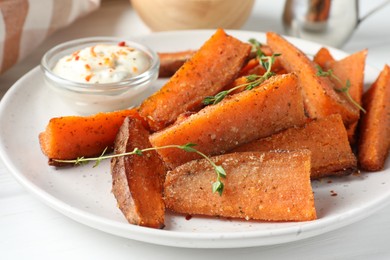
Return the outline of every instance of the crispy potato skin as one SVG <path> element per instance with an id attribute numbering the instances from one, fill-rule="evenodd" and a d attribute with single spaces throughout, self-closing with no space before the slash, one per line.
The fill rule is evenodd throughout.
<path id="1" fill-rule="evenodd" d="M 137 225 L 155 228 L 160 228 L 164 227 L 164 220 L 165 208 L 162 196 L 163 190 L 163 181 L 165 177 L 165 168 L 161 160 L 155 151 L 144 152 L 142 156 L 136 155 L 132 155 L 113 158 L 111 162 L 112 182 L 112 191 L 118 203 L 119 208 L 123 213 L 129 223 Z M 149 132 L 145 129 L 140 120 L 134 119 L 127 117 L 124 121 L 116 138 L 114 153 L 119 154 L 133 151 L 135 147 L 141 149 L 151 147 L 149 140 L 148 141 Z"/>
<path id="2" fill-rule="evenodd" d="M 79 157 L 90 157 L 99 156 L 105 148 L 112 150 L 117 133 L 125 117 L 130 116 L 140 118 L 135 109 L 112 112 L 100 113 L 89 116 L 68 116 L 53 118 L 50 120 L 44 132 L 39 134 L 39 140 L 42 152 L 49 158 L 49 165 L 61 166 L 51 159 L 75 159 Z"/>
<path id="3" fill-rule="evenodd" d="M 314 198 L 310 181 L 310 152 L 305 150 L 290 152 L 272 152 L 234 153 L 217 156 L 211 159 L 218 165 L 222 165 L 228 175 L 223 180 L 225 187 L 221 196 L 217 193 L 212 193 L 211 186 L 216 177 L 213 169 L 206 160 L 195 160 L 182 165 L 167 173 L 165 184 L 165 201 L 167 208 L 179 213 L 226 217 L 272 221 L 304 221 L 317 219 L 314 204 Z"/>
<path id="4" fill-rule="evenodd" d="M 320 77 L 316 75 L 317 70 L 313 61 L 312 61 L 300 50 L 278 34 L 271 32 L 267 32 L 267 43 L 275 53 L 280 53 L 279 59 L 285 69 L 289 72 L 293 72 L 297 74 L 299 81 L 299 83 L 302 87 L 302 93 L 304 97 L 305 107 L 306 112 L 312 119 L 325 117 L 328 115 L 337 113 L 342 115 L 343 121 L 346 125 L 357 121 L 359 117 L 359 110 L 343 95 L 335 91 L 332 83 L 328 77 Z"/>
<path id="5" fill-rule="evenodd" d="M 287 74 L 272 77 L 257 88 L 239 93 L 223 100 L 219 104 L 207 106 L 200 111 L 161 131 L 154 133 L 150 136 L 150 140 L 153 146 L 162 146 L 172 144 L 182 145 L 190 142 L 197 144 L 196 148 L 200 151 L 208 155 L 213 155 L 222 154 L 242 144 L 255 140 L 259 138 L 268 136 L 278 131 L 297 125 L 303 125 L 306 121 L 306 117 L 304 114 L 301 90 L 297 83 L 297 77 L 293 74 Z M 157 151 L 171 170 L 172 169 L 188 161 L 199 158 L 198 154 L 185 152 L 178 149 L 166 149 Z"/>
<path id="6" fill-rule="evenodd" d="M 339 175 L 345 175 L 357 171 L 357 160 L 351 149 L 347 136 L 346 130 L 340 115 L 334 114 L 322 119 L 315 120 L 308 123 L 301 127 L 295 127 L 284 130 L 269 137 L 264 138 L 248 143 L 236 148 L 232 152 L 262 151 L 279 150 L 290 150 L 307 149 L 311 151 L 311 179 L 317 179 L 328 176 Z"/>
<path id="7" fill-rule="evenodd" d="M 219 92 L 236 78 L 250 53 L 251 46 L 236 39 L 226 34 L 222 29 L 218 29 L 214 35 L 177 71 L 161 89 L 142 103 L 139 109 L 140 115 L 144 117 L 149 123 L 152 130 L 156 131 L 165 127 L 174 122 L 179 115 L 185 112 L 196 111 L 202 107 L 202 100 L 207 96 L 214 95 Z"/>
<path id="8" fill-rule="evenodd" d="M 386 64 L 377 79 L 363 97 L 363 105 L 367 112 L 362 117 L 360 131 L 360 135 L 358 151 L 358 160 L 361 168 L 368 171 L 377 171 L 383 169 L 385 163 L 389 153 L 390 145 L 390 67 Z"/>

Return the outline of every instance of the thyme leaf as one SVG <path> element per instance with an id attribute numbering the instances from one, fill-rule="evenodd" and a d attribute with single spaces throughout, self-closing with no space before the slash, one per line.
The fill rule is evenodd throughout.
<path id="1" fill-rule="evenodd" d="M 219 180 L 215 181 L 212 185 L 212 189 L 213 193 L 218 192 L 220 196 L 221 194 L 222 196 L 222 192 L 224 188 L 224 184 L 220 181 Z"/>
<path id="2" fill-rule="evenodd" d="M 226 177 L 226 173 L 224 169 L 221 165 L 216 165 L 208 156 L 193 147 L 197 145 L 193 143 L 188 143 L 183 145 L 169 145 L 157 147 L 153 147 L 142 149 L 136 148 L 135 147 L 133 151 L 124 153 L 117 154 L 105 155 L 107 148 L 105 149 L 99 157 L 91 157 L 87 158 L 83 157 L 79 157 L 73 160 L 65 160 L 53 159 L 53 161 L 64 163 L 71 163 L 77 165 L 85 164 L 91 161 L 95 162 L 94 168 L 98 166 L 102 160 L 108 159 L 125 156 L 134 155 L 142 156 L 144 152 L 163 149 L 174 148 L 180 149 L 187 152 L 191 152 L 195 153 L 199 155 L 208 161 L 213 168 L 216 174 L 216 181 L 212 185 L 212 189 L 213 193 L 217 192 L 222 196 L 224 185 L 220 179 Z"/>

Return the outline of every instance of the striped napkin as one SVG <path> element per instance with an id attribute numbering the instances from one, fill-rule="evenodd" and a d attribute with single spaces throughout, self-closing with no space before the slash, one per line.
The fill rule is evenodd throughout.
<path id="1" fill-rule="evenodd" d="M 4 72 L 23 58 L 42 42 L 45 38 L 58 29 L 62 28 L 70 24 L 78 18 L 81 17 L 98 8 L 100 4 L 100 0 L 0 0 L 0 74 Z"/>

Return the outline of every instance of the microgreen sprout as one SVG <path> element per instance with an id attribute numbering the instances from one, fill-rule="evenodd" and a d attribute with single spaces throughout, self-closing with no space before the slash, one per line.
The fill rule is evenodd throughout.
<path id="1" fill-rule="evenodd" d="M 222 91 L 214 96 L 209 96 L 204 98 L 202 102 L 205 105 L 214 105 L 218 103 L 224 99 L 228 95 L 234 91 L 241 88 L 245 88 L 245 90 L 250 90 L 258 86 L 275 74 L 271 70 L 273 65 L 275 61 L 275 57 L 279 56 L 281 54 L 272 54 L 271 56 L 267 56 L 259 49 L 257 49 L 257 58 L 262 66 L 267 70 L 262 76 L 253 74 L 246 76 L 246 81 L 248 82 L 236 86 L 228 90 Z"/>
<path id="2" fill-rule="evenodd" d="M 157 147 L 143 148 L 145 149 L 134 148 L 134 150 L 130 152 L 121 153 L 117 154 L 106 155 L 107 147 L 99 157 L 90 157 L 88 158 L 82 157 L 72 160 L 64 160 L 52 159 L 55 161 L 61 163 L 71 163 L 77 165 L 85 164 L 89 162 L 94 161 L 95 163 L 94 167 L 98 166 L 102 160 L 108 159 L 125 156 L 134 155 L 142 156 L 144 152 L 163 149 L 174 148 L 180 149 L 187 152 L 191 152 L 195 153 L 199 155 L 208 161 L 213 168 L 217 176 L 216 181 L 212 185 L 212 189 L 213 193 L 217 192 L 222 196 L 224 185 L 221 179 L 226 177 L 226 173 L 223 167 L 214 163 L 208 156 L 193 147 L 197 145 L 193 143 L 188 143 L 183 145 L 169 145 Z"/>
<path id="3" fill-rule="evenodd" d="M 320 67 L 322 66 L 317 65 L 317 71 L 316 75 L 322 77 L 327 77 L 332 78 L 338 82 L 342 87 L 340 88 L 334 87 L 335 91 L 339 92 L 344 93 L 346 97 L 350 100 L 350 102 L 354 105 L 360 110 L 364 113 L 366 113 L 366 110 L 358 103 L 353 99 L 349 92 L 349 90 L 351 86 L 350 80 L 348 78 L 345 83 L 345 84 L 342 82 L 340 78 L 335 75 L 332 69 L 327 70 L 329 71 L 325 71 Z"/>

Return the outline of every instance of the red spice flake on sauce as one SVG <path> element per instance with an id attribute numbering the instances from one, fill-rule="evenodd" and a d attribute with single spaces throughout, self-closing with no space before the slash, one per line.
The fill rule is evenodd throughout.
<path id="1" fill-rule="evenodd" d="M 189 214 L 185 216 L 185 219 L 188 220 L 192 219 L 192 215 L 189 215 Z"/>
<path id="2" fill-rule="evenodd" d="M 72 56 L 76 58 L 79 54 L 80 52 L 80 50 L 74 52 L 73 51 Z"/>
<path id="3" fill-rule="evenodd" d="M 123 40 L 122 42 L 120 42 L 119 41 L 118 46 L 122 47 L 126 46 L 126 44 Z"/>
<path id="4" fill-rule="evenodd" d="M 92 74 L 90 74 L 86 76 L 85 79 L 88 83 L 92 77 Z"/>

